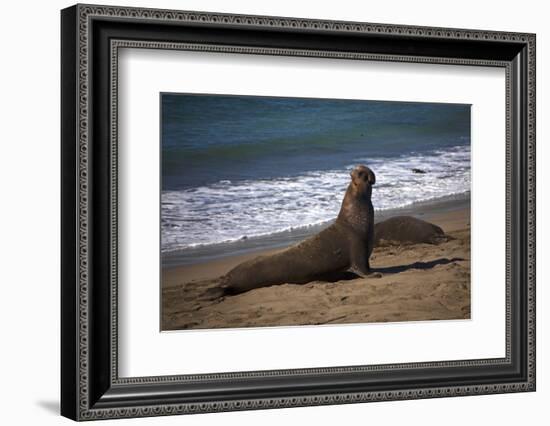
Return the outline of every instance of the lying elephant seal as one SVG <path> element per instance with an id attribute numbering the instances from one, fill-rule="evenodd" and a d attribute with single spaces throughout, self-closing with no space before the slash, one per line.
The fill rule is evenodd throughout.
<path id="1" fill-rule="evenodd" d="M 225 294 L 238 294 L 257 288 L 287 283 L 301 284 L 313 281 L 333 272 L 349 270 L 363 277 L 370 275 L 369 258 L 373 249 L 374 233 L 374 212 L 371 200 L 372 187 L 375 183 L 375 175 L 368 167 L 359 165 L 351 173 L 351 181 L 346 191 L 339 214 L 334 224 L 315 235 L 282 251 L 269 255 L 263 255 L 242 263 L 227 273 L 221 280 Z"/>
<path id="2" fill-rule="evenodd" d="M 451 238 L 445 234 L 441 228 L 431 223 L 409 216 L 396 216 L 376 224 L 374 228 L 374 245 L 379 246 L 385 243 L 395 243 L 410 244 L 421 243 L 436 244 L 447 241 Z"/>

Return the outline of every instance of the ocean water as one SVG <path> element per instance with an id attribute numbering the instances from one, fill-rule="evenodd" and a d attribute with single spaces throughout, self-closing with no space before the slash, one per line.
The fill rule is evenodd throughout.
<path id="1" fill-rule="evenodd" d="M 375 210 L 379 212 L 470 192 L 470 105 L 445 104 L 211 95 L 164 94 L 161 98 L 162 187 L 161 202 L 161 249 L 163 253 L 212 247 L 237 242 L 318 226 L 335 218 L 349 181 L 349 173 L 356 164 L 365 164 L 375 172 L 377 180 L 371 197 Z M 426 173 L 415 173 L 412 169 L 420 169 Z"/>

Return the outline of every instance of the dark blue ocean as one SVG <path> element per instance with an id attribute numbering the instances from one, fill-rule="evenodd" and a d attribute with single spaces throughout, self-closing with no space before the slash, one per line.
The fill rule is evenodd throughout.
<path id="1" fill-rule="evenodd" d="M 162 189 L 162 248 L 164 252 L 261 236 L 325 222 L 336 217 L 349 179 L 349 170 L 358 163 L 370 166 L 378 176 L 372 197 L 375 210 L 387 210 L 470 191 L 470 105 L 317 99 L 255 97 L 248 96 L 161 94 Z M 427 173 L 412 173 L 415 168 Z"/>

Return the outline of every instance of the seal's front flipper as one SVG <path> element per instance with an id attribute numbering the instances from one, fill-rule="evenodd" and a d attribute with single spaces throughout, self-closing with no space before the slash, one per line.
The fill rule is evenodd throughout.
<path id="1" fill-rule="evenodd" d="M 363 242 L 359 239 L 355 239 L 351 242 L 350 265 L 349 270 L 363 278 L 379 278 L 383 275 L 377 272 L 373 272 L 370 267 L 369 260 L 369 253 Z"/>

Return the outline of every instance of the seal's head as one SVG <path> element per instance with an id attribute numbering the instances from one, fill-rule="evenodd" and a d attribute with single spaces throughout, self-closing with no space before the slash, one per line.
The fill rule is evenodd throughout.
<path id="1" fill-rule="evenodd" d="M 358 165 L 352 170 L 350 174 L 351 178 L 351 183 L 350 185 L 355 195 L 359 196 L 362 195 L 370 198 L 372 190 L 372 185 L 374 185 L 376 180 L 374 172 L 369 168 L 363 165 Z"/>

